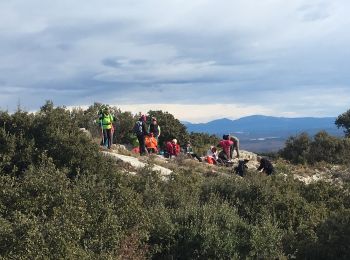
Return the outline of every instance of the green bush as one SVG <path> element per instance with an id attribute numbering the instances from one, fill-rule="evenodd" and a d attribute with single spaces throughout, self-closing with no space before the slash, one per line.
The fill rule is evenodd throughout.
<path id="1" fill-rule="evenodd" d="M 305 163 L 314 164 L 318 162 L 324 162 L 336 164 L 348 164 L 350 161 L 350 138 L 340 138 L 332 136 L 325 132 L 321 131 L 315 135 L 312 140 L 307 134 L 301 134 L 295 137 L 290 137 L 286 142 L 285 148 L 282 149 L 279 154 L 283 158 L 290 161 L 290 162 L 298 164 L 298 163 L 305 164 Z"/>
<path id="2" fill-rule="evenodd" d="M 79 131 L 80 122 L 88 123 L 81 111 L 73 112 L 61 107 L 56 108 L 48 101 L 36 115 L 20 111 L 11 115 L 5 112 L 0 112 L 0 258 L 9 259 L 73 259 L 77 258 L 88 259 L 243 259 L 251 258 L 284 259 L 349 259 L 350 217 L 350 199 L 349 186 L 323 182 L 307 185 L 293 179 L 293 173 L 284 162 L 279 161 L 275 176 L 267 176 L 251 171 L 243 178 L 222 174 L 206 176 L 194 168 L 187 169 L 181 164 L 166 181 L 149 167 L 139 170 L 136 175 L 128 175 L 122 167 L 101 154 L 97 145 Z M 309 142 L 305 136 L 296 141 L 306 144 L 300 151 L 321 151 L 327 145 L 336 141 L 323 133 Z M 205 136 L 191 135 L 193 143 L 199 146 L 212 139 Z M 296 162 L 303 162 L 304 156 L 309 160 L 320 160 L 315 157 L 293 154 Z M 339 145 L 344 153 L 349 141 L 340 140 Z M 94 113 L 95 105 L 87 113 Z M 333 146 L 327 146 L 332 152 Z M 278 174 L 282 171 L 288 175 Z M 331 157 L 336 160 L 342 157 Z M 132 117 L 125 114 L 126 119 Z"/>

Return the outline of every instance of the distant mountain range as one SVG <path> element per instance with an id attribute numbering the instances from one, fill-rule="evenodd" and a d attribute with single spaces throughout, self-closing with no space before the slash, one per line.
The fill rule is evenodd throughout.
<path id="1" fill-rule="evenodd" d="M 285 140 L 290 136 L 296 135 L 302 132 L 306 132 L 312 136 L 323 129 L 332 135 L 341 136 L 343 133 L 341 129 L 338 129 L 334 123 L 336 119 L 335 117 L 329 117 L 317 118 L 313 117 L 293 118 L 277 117 L 258 115 L 253 115 L 235 120 L 231 120 L 226 118 L 216 120 L 206 123 L 195 124 L 187 122 L 183 122 L 189 132 L 202 132 L 210 134 L 214 134 L 220 136 L 227 133 L 235 135 L 241 140 L 241 146 L 252 151 L 274 151 L 283 147 Z"/>

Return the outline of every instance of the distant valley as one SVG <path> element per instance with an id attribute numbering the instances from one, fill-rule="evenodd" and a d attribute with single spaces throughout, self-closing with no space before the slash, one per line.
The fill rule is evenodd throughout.
<path id="1" fill-rule="evenodd" d="M 332 135 L 339 136 L 343 135 L 342 130 L 337 128 L 334 123 L 336 119 L 335 117 L 329 117 L 317 118 L 313 117 L 293 118 L 277 117 L 258 115 L 254 115 L 252 116 L 244 117 L 236 120 L 232 120 L 225 118 L 203 123 L 195 124 L 187 122 L 183 122 L 189 132 L 202 132 L 221 136 L 226 133 L 229 133 L 236 136 L 240 139 L 242 149 L 244 149 L 255 152 L 267 152 L 276 151 L 283 147 L 286 139 L 290 136 L 294 136 L 303 132 L 313 135 L 322 130 L 327 132 Z"/>

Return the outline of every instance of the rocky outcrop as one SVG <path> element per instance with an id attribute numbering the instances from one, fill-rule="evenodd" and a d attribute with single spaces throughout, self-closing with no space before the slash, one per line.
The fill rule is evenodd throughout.
<path id="1" fill-rule="evenodd" d="M 250 161 L 246 164 L 248 167 L 248 169 L 255 169 L 259 166 L 259 162 L 257 160 L 258 155 L 254 153 L 248 151 L 242 150 L 240 150 L 240 159 L 236 158 L 233 160 L 234 164 L 234 165 L 238 165 L 238 161 L 240 160 L 244 160 L 246 159 Z"/>
<path id="2" fill-rule="evenodd" d="M 118 161 L 122 161 L 129 164 L 134 168 L 137 170 L 138 169 L 148 166 L 148 164 L 140 161 L 139 159 L 131 156 L 123 155 L 117 153 L 113 151 L 102 151 L 103 154 L 107 156 L 109 156 Z M 171 170 L 161 166 L 157 165 L 153 165 L 152 168 L 153 171 L 157 171 L 165 180 L 172 172 Z"/>

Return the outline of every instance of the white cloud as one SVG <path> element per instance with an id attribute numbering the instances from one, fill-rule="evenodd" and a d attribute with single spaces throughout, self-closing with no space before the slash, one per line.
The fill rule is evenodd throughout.
<path id="1" fill-rule="evenodd" d="M 14 106 L 19 99 L 30 109 L 42 105 L 45 99 L 52 99 L 55 103 L 68 105 L 92 103 L 96 99 L 110 103 L 125 104 L 145 103 L 154 104 L 174 104 L 173 110 L 183 111 L 176 104 L 219 106 L 218 111 L 229 104 L 232 108 L 245 107 L 252 113 L 309 115 L 318 112 L 322 114 L 338 114 L 347 108 L 349 100 L 346 93 L 350 91 L 350 80 L 347 69 L 350 65 L 350 37 L 348 33 L 350 2 L 346 0 L 329 1 L 323 0 L 295 0 L 291 1 L 273 0 L 216 0 L 170 1 L 152 0 L 138 1 L 134 0 L 124 1 L 113 0 L 67 1 L 12 0 L 0 2 L 0 83 L 0 99 L 3 106 Z M 193 113 L 198 117 L 195 121 L 205 120 L 199 113 Z M 342 86 L 340 91 L 332 91 L 335 86 Z M 231 118 L 235 115 L 228 114 L 222 116 Z M 4 91 L 11 85 L 13 91 Z M 312 89 L 302 93 L 299 89 Z"/>

